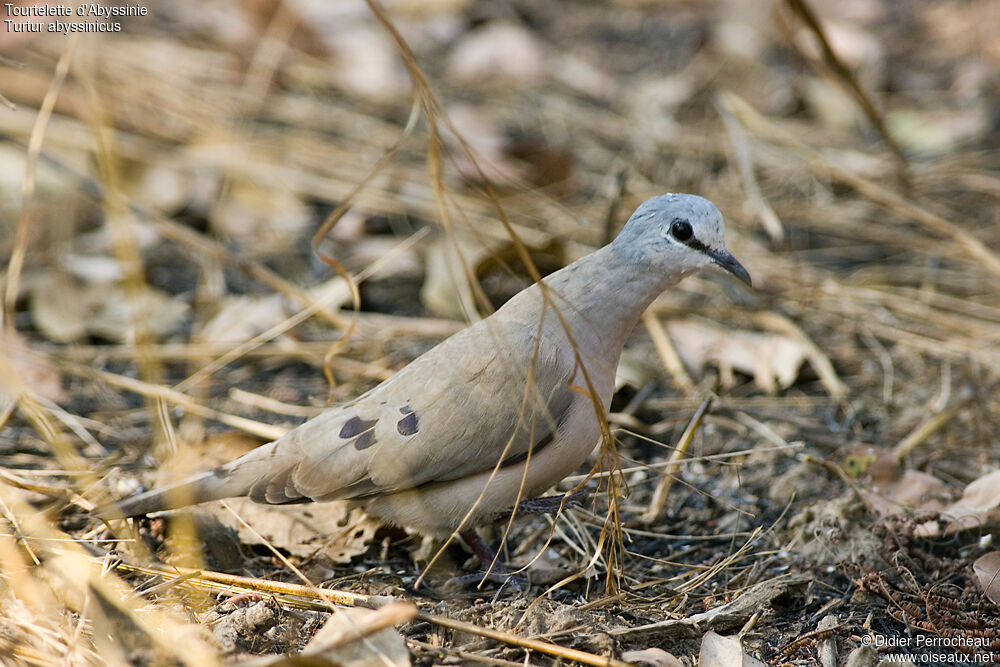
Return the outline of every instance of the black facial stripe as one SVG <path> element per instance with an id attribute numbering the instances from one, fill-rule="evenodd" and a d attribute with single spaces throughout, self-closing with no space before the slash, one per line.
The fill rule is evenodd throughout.
<path id="1" fill-rule="evenodd" d="M 695 237 L 691 236 L 693 237 L 684 244 L 693 249 L 703 253 L 710 254 L 708 246 Z"/>

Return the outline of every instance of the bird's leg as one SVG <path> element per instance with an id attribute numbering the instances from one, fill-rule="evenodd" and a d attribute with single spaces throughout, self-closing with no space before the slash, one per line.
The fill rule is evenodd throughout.
<path id="1" fill-rule="evenodd" d="M 472 529 L 458 533 L 461 538 L 479 560 L 486 572 L 460 576 L 450 579 L 445 585 L 445 589 L 460 589 L 486 581 L 492 581 L 501 584 L 501 591 L 504 585 L 510 584 L 519 592 L 526 590 L 529 584 L 526 579 L 510 574 L 502 560 L 498 558 L 497 553 Z"/>
<path id="2" fill-rule="evenodd" d="M 500 560 L 496 551 L 492 549 L 478 533 L 471 529 L 458 533 L 461 538 L 479 560 L 482 565 L 486 570 L 486 574 L 490 575 L 494 573 L 505 577 L 509 574 L 502 560 Z"/>
<path id="3" fill-rule="evenodd" d="M 573 493 L 523 500 L 515 507 L 499 513 L 495 516 L 495 521 L 507 521 L 513 513 L 519 515 L 528 514 L 545 514 L 558 512 L 562 508 L 581 505 L 587 494 L 584 489 Z"/>
<path id="4" fill-rule="evenodd" d="M 510 574 L 505 564 L 476 531 L 470 529 L 460 532 L 459 536 L 481 563 L 486 572 L 456 577 L 448 582 L 448 586 L 463 586 L 475 582 L 487 580 L 503 583 L 514 583 L 516 588 L 522 589 L 527 582 L 521 578 Z M 493 519 L 498 522 L 509 520 L 512 515 L 552 513 L 557 512 L 562 508 L 580 505 L 586 497 L 586 491 L 581 490 L 574 493 L 524 500 L 515 507 L 499 513 Z"/>

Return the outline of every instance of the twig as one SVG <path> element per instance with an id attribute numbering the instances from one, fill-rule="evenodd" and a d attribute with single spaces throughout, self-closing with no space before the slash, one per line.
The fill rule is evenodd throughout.
<path id="1" fill-rule="evenodd" d="M 959 413 L 961 405 L 934 415 L 923 422 L 893 448 L 892 453 L 896 460 L 902 460 L 918 446 L 934 433 L 940 429 Z"/>
<path id="2" fill-rule="evenodd" d="M 692 395 L 695 391 L 695 383 L 687 372 L 673 344 L 660 321 L 652 311 L 647 309 L 643 314 L 642 320 L 665 367 L 670 374 L 674 382 L 685 394 Z"/>
<path id="3" fill-rule="evenodd" d="M 980 240 L 952 222 L 906 199 L 897 193 L 854 172 L 835 164 L 818 151 L 795 140 L 787 133 L 759 113 L 741 98 L 731 93 L 726 93 L 726 98 L 744 126 L 768 140 L 782 145 L 799 154 L 810 168 L 852 187 L 870 199 L 915 221 L 938 234 L 956 241 L 970 257 L 985 265 L 987 269 L 1000 277 L 1000 257 Z"/>
<path id="4" fill-rule="evenodd" d="M 712 397 L 710 396 L 704 400 L 690 420 L 668 460 L 666 466 L 662 472 L 647 509 L 640 518 L 643 523 L 648 524 L 656 520 L 659 516 L 673 482 L 674 476 L 680 464 L 712 403 Z"/>
<path id="5" fill-rule="evenodd" d="M 831 46 L 816 15 L 804 0 L 785 0 L 788 5 L 803 21 L 816 37 L 823 52 L 826 63 L 833 70 L 839 81 L 851 91 L 859 103 L 863 112 L 879 133 L 900 164 L 901 168 L 906 168 L 907 160 L 900 147 L 886 126 L 882 115 L 876 108 L 869 95 L 861 86 L 853 72 L 846 66 Z M 900 174 L 905 178 L 905 171 Z"/>
<path id="6" fill-rule="evenodd" d="M 111 385 L 145 396 L 154 397 L 181 406 L 187 411 L 200 416 L 215 420 L 242 431 L 271 440 L 277 439 L 287 433 L 287 429 L 226 413 L 204 406 L 183 393 L 164 386 L 151 384 L 132 378 L 88 367 L 65 360 L 53 360 L 61 369 L 77 376 L 93 378 L 106 382 Z"/>
<path id="7" fill-rule="evenodd" d="M 399 601 L 389 596 L 371 596 L 342 591 L 336 591 L 283 582 L 232 575 L 210 571 L 201 571 L 199 575 L 190 577 L 183 584 L 216 591 L 262 592 L 273 595 L 281 604 L 329 612 L 335 604 L 376 609 Z M 597 667 L 627 667 L 628 663 L 602 656 L 492 629 L 434 614 L 416 612 L 415 619 L 453 630 L 467 633 L 526 649 Z M 140 566 L 120 561 L 115 567 L 119 570 L 174 577 L 195 572 L 187 568 L 156 566 Z"/>
<path id="8" fill-rule="evenodd" d="M 15 245 L 9 261 L 3 296 L 3 315 L 2 320 L 6 326 L 14 326 L 15 303 L 19 291 L 20 277 L 27 252 L 31 222 L 31 217 L 29 213 L 34 196 L 36 182 L 37 166 L 48 125 L 57 99 L 68 74 L 79 40 L 79 33 L 74 33 L 67 43 L 59 60 L 31 132 L 26 158 L 25 169 L 21 197 L 21 209 L 15 233 Z"/>

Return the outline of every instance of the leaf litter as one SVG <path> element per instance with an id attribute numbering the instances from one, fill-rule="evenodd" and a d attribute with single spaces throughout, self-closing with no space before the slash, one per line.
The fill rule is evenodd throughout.
<path id="1" fill-rule="evenodd" d="M 815 664 L 869 664 L 859 638 L 916 632 L 973 647 L 966 659 L 998 651 L 995 547 L 1000 449 L 996 439 L 1000 325 L 996 157 L 997 133 L 984 110 L 996 107 L 995 48 L 982 30 L 997 14 L 992 2 L 813 3 L 823 35 L 812 29 L 800 2 L 675 4 L 397 2 L 385 9 L 414 55 L 405 53 L 367 3 L 231 3 L 173 3 L 137 31 L 81 44 L 53 104 L 40 149 L 28 147 L 66 41 L 57 35 L 0 39 L 0 93 L 18 108 L 2 110 L 0 250 L 7 258 L 0 372 L 1 649 L 19 664 L 225 663 L 252 653 L 289 653 L 314 662 L 549 664 L 562 660 L 598 664 Z M 337 503 L 278 510 L 240 503 L 124 527 L 103 525 L 87 513 L 98 501 L 152 485 L 151 468 L 202 469 L 227 428 L 270 438 L 330 402 L 358 395 L 531 279 L 493 203 L 499 202 L 535 264 L 546 272 L 602 243 L 637 202 L 666 190 L 697 192 L 715 201 L 727 216 L 730 246 L 755 276 L 753 293 L 706 274 L 661 296 L 630 343 L 612 411 L 627 491 L 618 508 L 625 552 L 602 550 L 607 505 L 601 495 L 559 517 L 522 517 L 505 537 L 509 558 L 519 565 L 544 552 L 530 586 L 442 594 L 445 581 L 475 564 L 454 545 L 415 591 L 430 546 Z M 416 603 L 420 612 L 349 623 L 373 629 L 370 641 L 330 633 L 361 655 L 315 651 L 330 610 L 328 588 L 341 604 L 381 605 L 386 595 Z M 321 248 L 364 279 L 359 313 L 352 313 L 350 290 L 309 249 L 311 232 L 346 201 L 347 213 Z M 438 97 L 412 125 L 407 70 L 418 65 Z M 715 397 L 677 462 L 670 451 L 709 395 Z M 23 201 L 24 170 L 38 183 Z M 368 268 L 397 246 L 397 261 Z M 137 249 L 143 266 L 127 265 L 128 248 Z"/>

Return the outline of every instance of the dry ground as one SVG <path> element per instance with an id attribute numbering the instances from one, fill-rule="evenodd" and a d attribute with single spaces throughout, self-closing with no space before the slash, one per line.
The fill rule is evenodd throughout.
<path id="1" fill-rule="evenodd" d="M 381 12 L 361 2 L 149 2 L 149 16 L 121 19 L 122 32 L 75 36 L 0 33 L 0 154 L 0 255 L 5 259 L 0 372 L 0 657 L 9 664 L 226 663 L 250 657 L 311 652 L 294 664 L 472 664 L 637 663 L 729 665 L 743 652 L 767 664 L 868 665 L 898 650 L 928 664 L 977 664 L 1000 657 L 996 540 L 1000 499 L 1000 114 L 1000 5 L 993 0 L 851 0 L 814 14 L 800 2 L 395 1 Z M 477 567 L 460 546 L 431 544 L 336 505 L 299 507 L 289 516 L 241 503 L 109 527 L 87 512 L 98 502 L 235 455 L 372 386 L 530 281 L 509 234 L 513 232 L 545 273 L 601 244 L 644 198 L 666 191 L 694 192 L 712 199 L 727 216 L 729 247 L 754 275 L 752 291 L 719 274 L 692 278 L 656 301 L 626 348 L 611 418 L 622 472 L 590 480 L 588 501 L 558 517 L 523 517 L 503 540 L 507 561 L 525 566 L 526 585 L 454 591 L 448 578 Z M 404 601 L 371 614 L 341 612 L 313 639 L 331 614 L 316 585 L 362 607 Z M 616 490 L 618 523 L 609 520 L 608 481 Z M 341 273 L 358 285 L 357 313 Z M 462 266 L 472 267 L 482 291 L 470 288 Z M 350 628 L 375 633 L 359 643 Z"/>

